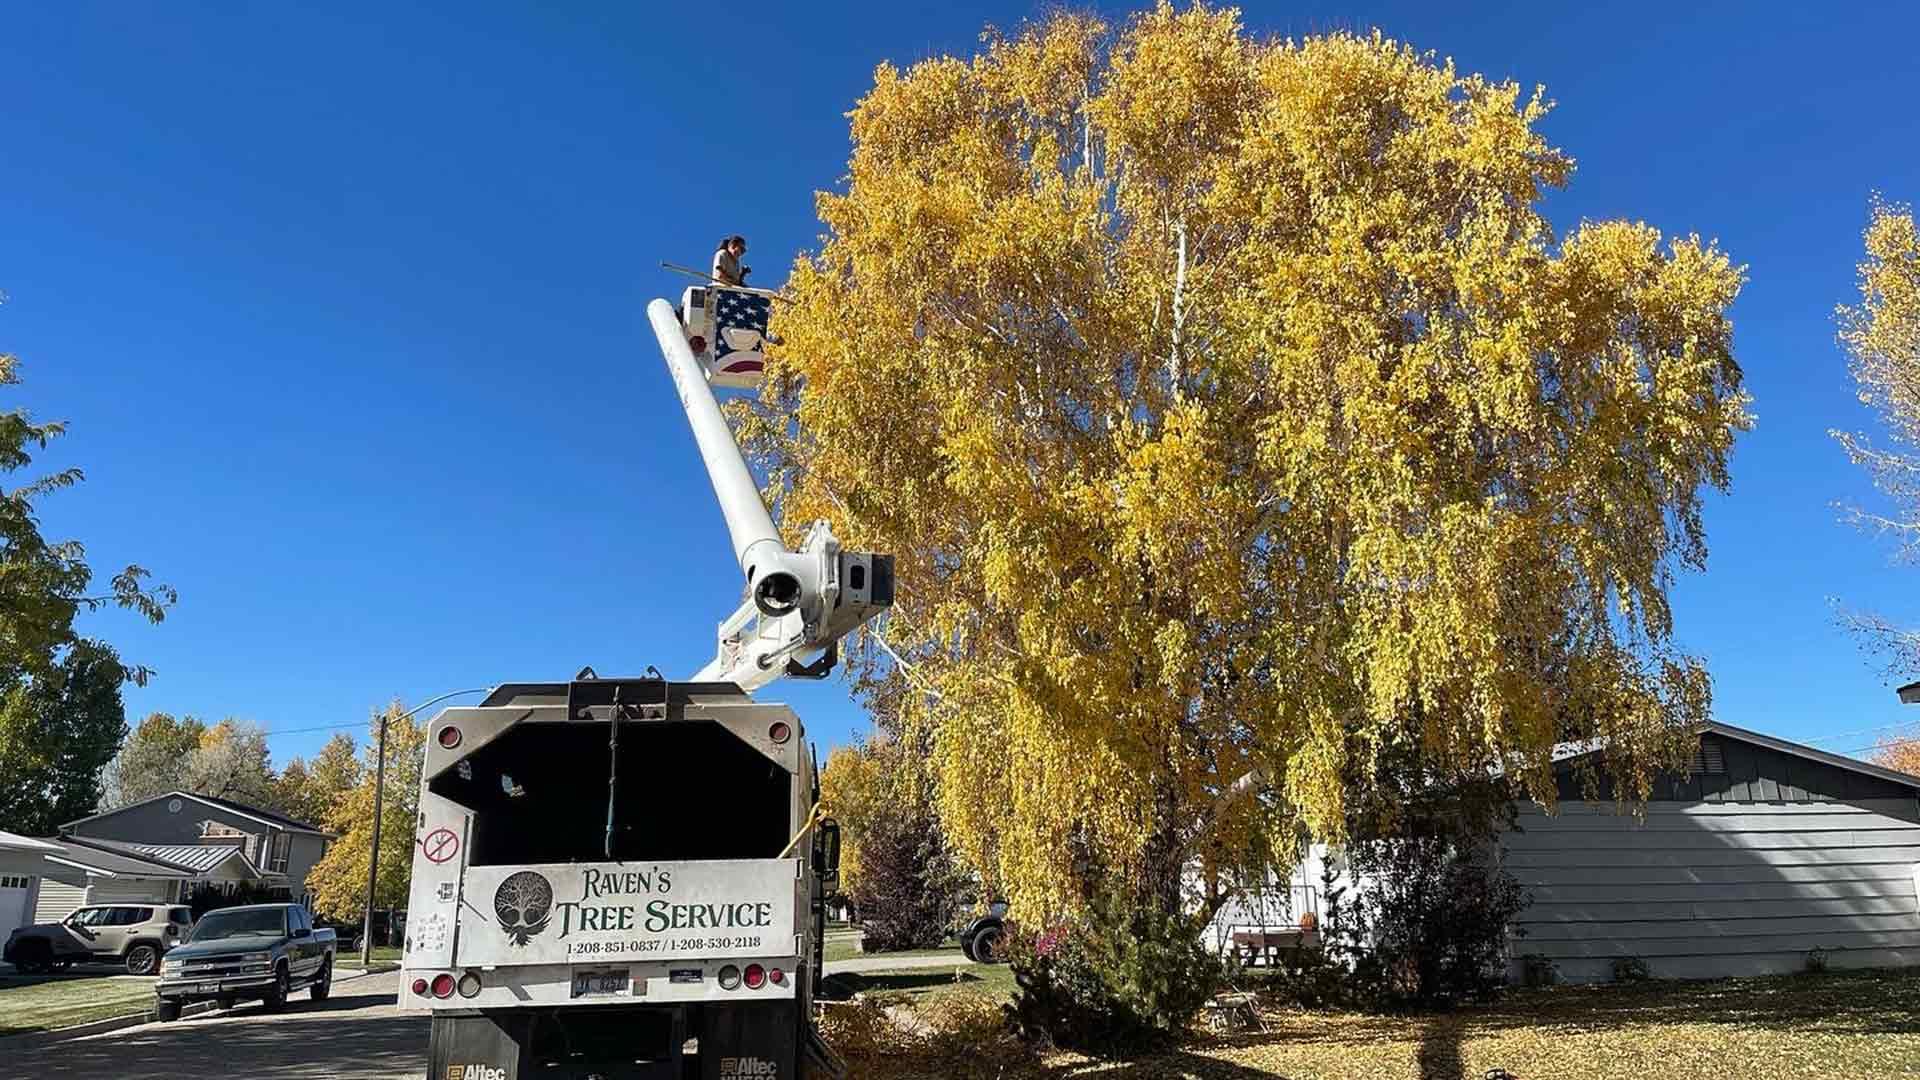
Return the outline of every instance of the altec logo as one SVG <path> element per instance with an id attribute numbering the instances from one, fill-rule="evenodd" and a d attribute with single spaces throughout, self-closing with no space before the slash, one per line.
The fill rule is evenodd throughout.
<path id="1" fill-rule="evenodd" d="M 507 1072 L 505 1068 L 481 1064 L 453 1064 L 448 1066 L 445 1075 L 445 1080 L 507 1080 Z"/>
<path id="2" fill-rule="evenodd" d="M 777 1062 L 753 1057 L 723 1057 L 720 1061 L 719 1077 L 723 1080 L 769 1080 L 778 1076 Z"/>

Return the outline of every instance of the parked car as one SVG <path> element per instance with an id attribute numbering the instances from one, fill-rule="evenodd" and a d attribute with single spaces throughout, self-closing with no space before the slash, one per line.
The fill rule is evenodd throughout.
<path id="1" fill-rule="evenodd" d="M 352 954 L 359 950 L 363 926 L 360 922 L 334 919 L 319 916 L 315 916 L 313 922 L 315 929 L 326 928 L 335 932 L 337 953 Z"/>
<path id="2" fill-rule="evenodd" d="M 98 905 L 79 908 L 59 922 L 19 927 L 11 933 L 0 956 L 25 973 L 43 972 L 75 963 L 92 961 L 122 963 L 132 975 L 154 975 L 160 968 L 163 956 L 187 937 L 194 924 L 188 906 L 157 903 Z"/>
<path id="3" fill-rule="evenodd" d="M 963 952 L 969 959 L 986 964 L 1000 963 L 1006 959 L 1005 951 L 1006 937 L 1005 918 L 1009 905 L 1002 901 L 995 901 L 988 906 L 987 912 L 963 926 L 956 934 Z"/>
<path id="4" fill-rule="evenodd" d="M 306 987 L 315 1002 L 329 997 L 337 943 L 333 930 L 314 927 L 308 911 L 296 904 L 268 904 L 226 908 L 208 912 L 198 923 L 190 940 L 165 956 L 156 988 L 156 1017 L 163 1021 L 177 1019 L 186 1003 L 212 999 L 227 1007 L 242 999 L 263 1001 L 269 1010 L 279 1010 L 292 992 Z"/>

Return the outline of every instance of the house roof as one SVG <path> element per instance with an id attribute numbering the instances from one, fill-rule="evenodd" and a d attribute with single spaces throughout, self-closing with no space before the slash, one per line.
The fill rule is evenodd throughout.
<path id="1" fill-rule="evenodd" d="M 1920 777 L 1895 770 L 1866 761 L 1821 750 L 1808 746 L 1716 721 L 1708 721 L 1703 731 L 1753 743 L 1784 753 L 1874 777 L 1920 791 Z"/>
<path id="2" fill-rule="evenodd" d="M 31 852 L 47 852 L 57 850 L 56 846 L 48 841 L 38 840 L 10 832 L 0 831 L 0 850 Z"/>
<path id="3" fill-rule="evenodd" d="M 1856 758 L 1832 753 L 1801 744 L 1718 721 L 1708 721 L 1701 728 L 1699 734 L 1714 734 L 1746 742 L 1911 788 L 1920 794 L 1920 777 Z M 1575 743 L 1558 744 L 1553 748 L 1552 761 L 1556 765 L 1606 749 L 1606 740 L 1602 738 Z"/>
<path id="4" fill-rule="evenodd" d="M 110 878 L 144 878 L 183 879 L 195 876 L 184 868 L 154 857 L 134 852 L 114 850 L 91 842 L 62 837 L 39 839 L 56 850 L 43 852 L 43 857 L 52 862 Z"/>
<path id="5" fill-rule="evenodd" d="M 157 801 L 177 798 L 191 800 L 291 832 L 301 832 L 330 837 L 334 835 L 317 827 L 276 812 L 221 798 L 179 790 L 175 790 L 63 824 L 60 829 L 64 832 L 81 825 Z"/>
<path id="6" fill-rule="evenodd" d="M 261 876 L 260 872 L 251 862 L 240 847 L 230 844 L 167 844 L 149 844 L 85 837 L 83 842 L 91 846 L 111 848 L 131 854 L 164 862 L 197 874 L 208 874 L 230 859 L 237 859 L 250 877 Z"/>

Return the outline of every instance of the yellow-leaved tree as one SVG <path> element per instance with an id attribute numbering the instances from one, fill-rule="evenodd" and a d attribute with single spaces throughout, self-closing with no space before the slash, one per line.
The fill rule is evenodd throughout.
<path id="1" fill-rule="evenodd" d="M 1833 431 L 1855 463 L 1866 469 L 1892 506 L 1886 514 L 1851 505 L 1845 515 L 1858 526 L 1897 537 L 1905 557 L 1920 553 L 1920 235 L 1911 208 L 1875 199 L 1864 235 L 1865 257 L 1858 267 L 1859 304 L 1839 308 L 1840 340 L 1848 355 L 1860 402 L 1872 408 L 1885 428 L 1888 442 L 1877 445 L 1868 435 Z M 1920 669 L 1920 635 L 1872 612 L 1849 612 L 1843 617 L 1869 647 L 1885 655 L 1889 672 L 1907 676 Z"/>
<path id="2" fill-rule="evenodd" d="M 978 56 L 883 67 L 851 115 L 852 154 L 844 190 L 818 196 L 824 245 L 795 265 L 767 392 L 733 413 L 790 531 L 827 517 L 849 546 L 897 553 L 898 595 L 884 638 L 909 667 L 872 654 L 870 675 L 897 694 L 900 733 L 928 756 L 943 826 L 972 867 L 1034 920 L 1074 911 L 1100 882 L 1126 884 L 1147 904 L 1179 905 L 1184 870 L 1194 866 L 1216 900 L 1225 868 L 1289 856 L 1302 825 L 1337 836 L 1353 785 L 1392 782 L 1370 766 L 1390 749 L 1448 771 L 1499 765 L 1551 800 L 1549 748 L 1568 739 L 1605 738 L 1622 797 L 1632 797 L 1709 711 L 1708 673 L 1676 645 L 1667 594 L 1676 571 L 1703 567 L 1702 489 L 1726 487 L 1733 439 L 1749 423 L 1727 315 L 1743 273 L 1711 245 L 1626 222 L 1593 222 L 1556 238 L 1539 205 L 1573 168 L 1535 129 L 1548 104 L 1376 35 L 1277 41 L 1248 36 L 1234 11 L 1162 6 L 1113 29 L 1088 16 L 1059 14 L 1010 36 L 989 33 Z"/>
<path id="3" fill-rule="evenodd" d="M 357 771 L 357 782 L 334 795 L 332 806 L 323 819 L 327 828 L 338 836 L 310 871 L 306 882 L 315 912 L 338 919 L 359 919 L 365 912 L 376 791 L 378 732 L 384 715 L 387 723 L 379 853 L 372 906 L 390 909 L 406 906 L 417 827 L 418 792 L 425 745 L 425 724 L 406 715 L 403 705 L 397 700 L 371 719 L 364 761 Z"/>

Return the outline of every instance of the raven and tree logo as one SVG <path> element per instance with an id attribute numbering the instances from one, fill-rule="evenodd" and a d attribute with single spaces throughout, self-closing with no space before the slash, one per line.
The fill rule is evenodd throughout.
<path id="1" fill-rule="evenodd" d="M 550 882 L 540 873 L 529 870 L 514 873 L 501 882 L 494 899 L 495 910 L 508 937 L 517 946 L 526 946 L 532 937 L 542 932 L 549 923 L 555 897 Z"/>

